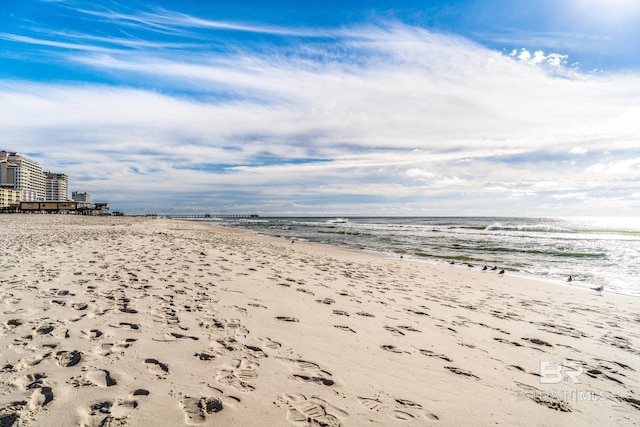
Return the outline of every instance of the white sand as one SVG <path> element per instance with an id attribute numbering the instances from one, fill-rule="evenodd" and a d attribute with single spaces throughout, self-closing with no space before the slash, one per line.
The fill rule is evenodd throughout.
<path id="1" fill-rule="evenodd" d="M 0 426 L 43 426 L 290 425 L 542 425 L 640 425 L 640 300 L 589 291 L 444 265 L 436 266 L 383 258 L 331 248 L 259 237 L 197 223 L 129 217 L 101 218 L 41 215 L 0 215 Z M 566 363 L 561 370 L 550 365 L 554 362 Z"/>

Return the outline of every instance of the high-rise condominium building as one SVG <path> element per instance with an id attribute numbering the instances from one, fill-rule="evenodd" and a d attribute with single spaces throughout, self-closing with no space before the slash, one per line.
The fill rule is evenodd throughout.
<path id="1" fill-rule="evenodd" d="M 66 201 L 69 199 L 68 194 L 68 175 L 59 173 L 53 173 L 48 171 L 44 173 L 46 178 L 45 185 L 45 200 L 50 201 Z"/>
<path id="2" fill-rule="evenodd" d="M 80 192 L 74 191 L 72 194 L 72 200 L 81 203 L 91 203 L 91 197 L 89 193 L 85 192 Z"/>
<path id="3" fill-rule="evenodd" d="M 21 201 L 45 201 L 45 176 L 39 164 L 29 158 L 19 155 L 15 152 L 0 151 L 0 186 L 21 191 Z"/>

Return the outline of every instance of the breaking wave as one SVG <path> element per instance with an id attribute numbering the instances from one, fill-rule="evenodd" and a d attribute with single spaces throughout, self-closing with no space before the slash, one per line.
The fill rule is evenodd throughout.
<path id="1" fill-rule="evenodd" d="M 545 224 L 533 224 L 511 225 L 504 225 L 500 223 L 495 223 L 490 225 L 485 228 L 486 231 L 509 231 L 532 232 L 562 233 L 572 233 L 573 231 L 569 229 L 564 228 Z"/>

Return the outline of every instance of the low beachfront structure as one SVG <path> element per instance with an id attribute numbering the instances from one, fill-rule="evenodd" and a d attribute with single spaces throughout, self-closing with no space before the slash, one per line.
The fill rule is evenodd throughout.
<path id="1" fill-rule="evenodd" d="M 5 210 L 10 210 L 19 208 L 21 197 L 21 191 L 10 188 L 0 188 L 0 209 Z"/>

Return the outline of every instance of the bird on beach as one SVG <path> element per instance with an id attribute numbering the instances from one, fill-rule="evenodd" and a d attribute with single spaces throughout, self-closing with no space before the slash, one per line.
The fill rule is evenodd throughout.
<path id="1" fill-rule="evenodd" d="M 453 261 L 451 261 L 450 264 L 453 265 L 456 263 Z"/>
<path id="2" fill-rule="evenodd" d="M 572 282 L 572 280 L 573 280 L 571 275 L 570 275 L 567 280 L 567 282 Z"/>
<path id="3" fill-rule="evenodd" d="M 600 297 L 602 294 L 603 289 L 604 291 L 604 286 L 602 285 L 597 287 L 591 288 L 591 289 L 597 292 Z"/>
<path id="4" fill-rule="evenodd" d="M 488 268 L 486 265 L 484 266 L 483 267 L 482 271 L 486 271 Z"/>
<path id="5" fill-rule="evenodd" d="M 498 269 L 498 268 L 499 267 L 495 266 L 491 268 L 491 271 L 494 271 Z"/>
<path id="6" fill-rule="evenodd" d="M 501 269 L 498 274 L 501 275 L 503 275 L 505 272 L 505 270 L 503 269 Z"/>

